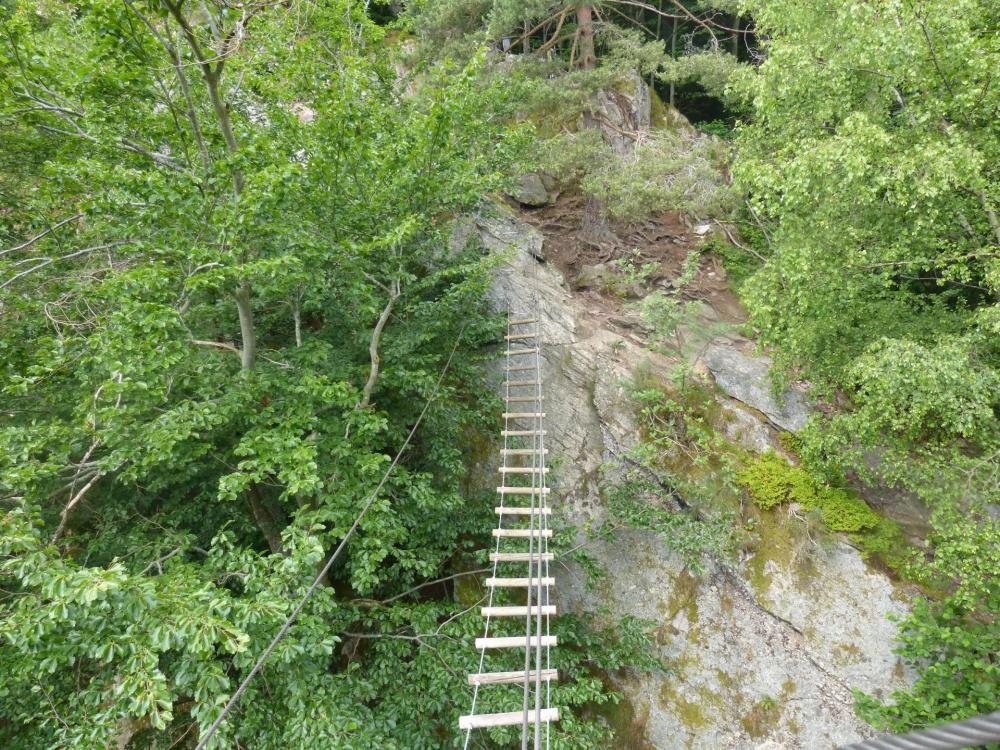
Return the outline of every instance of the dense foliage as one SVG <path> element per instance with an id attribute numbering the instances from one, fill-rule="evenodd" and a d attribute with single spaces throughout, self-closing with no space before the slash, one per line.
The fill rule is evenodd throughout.
<path id="1" fill-rule="evenodd" d="M 0 746 L 23 748 L 193 747 L 349 527 L 432 396 L 416 435 L 341 558 L 213 742 L 213 747 L 436 748 L 451 745 L 469 692 L 463 674 L 476 668 L 474 602 L 456 602 L 450 577 L 474 567 L 491 520 L 490 503 L 465 482 L 466 448 L 480 446 L 493 428 L 482 381 L 484 346 L 498 335 L 483 299 L 489 263 L 474 252 L 448 249 L 446 224 L 493 188 L 520 145 L 518 133 L 503 131 L 505 97 L 477 81 L 477 60 L 425 69 L 419 87 L 399 80 L 385 33 L 366 18 L 364 4 L 340 0 L 311 4 L 91 0 L 82 4 L 26 1 L 0 4 L 0 117 L 5 125 L 0 172 L 0 394 Z M 567 707 L 611 698 L 588 670 L 617 668 L 642 641 L 639 627 L 598 633 L 567 617 L 560 636 L 587 647 L 561 663 L 574 677 L 553 698 Z M 607 729 L 566 715 L 557 747 L 607 747 Z M 504 746 L 512 737 L 498 731 L 481 746 Z"/>
<path id="2" fill-rule="evenodd" d="M 771 454 L 737 469 L 706 423 L 713 399 L 686 365 L 674 372 L 675 394 L 640 386 L 635 393 L 643 444 L 608 479 L 612 522 L 656 530 L 697 571 L 707 557 L 730 557 L 741 542 L 731 514 L 699 512 L 741 482 L 761 510 L 794 502 L 924 591 L 900 627 L 900 653 L 918 679 L 883 702 L 859 693 L 859 710 L 872 724 L 902 730 L 999 708 L 1000 501 L 1000 88 L 999 7 L 988 0 L 782 0 L 565 3 L 542 0 L 413 0 L 390 33 L 370 19 L 394 17 L 394 4 L 348 0 L 236 3 L 225 0 L 0 0 L 0 745 L 21 748 L 193 747 L 345 533 L 426 407 L 412 441 L 345 552 L 213 743 L 214 747 L 450 748 L 468 695 L 463 673 L 476 670 L 476 578 L 491 508 L 465 470 L 495 427 L 481 363 L 499 331 L 484 302 L 491 260 L 447 244 L 448 223 L 521 170 L 541 171 L 587 196 L 581 240 L 604 248 L 617 242 L 605 219 L 639 219 L 667 207 L 730 219 L 736 193 L 747 196 L 738 286 L 760 335 L 788 376 L 803 376 L 834 404 L 795 439 L 801 468 Z M 653 669 L 639 621 L 596 632 L 584 620 L 560 617 L 561 666 L 571 678 L 554 689 L 553 704 L 587 710 L 562 714 L 553 747 L 608 748 L 611 730 L 585 718 L 611 699 L 600 673 L 631 664 Z M 929 535 L 913 551 L 900 527 L 842 488 L 854 480 L 910 493 L 928 507 Z M 687 263 L 674 293 L 651 293 L 639 309 L 663 349 L 684 355 Z M 736 111 L 734 187 L 719 169 L 724 145 L 681 124 L 658 96 L 685 107 L 727 106 L 705 130 L 729 136 Z M 652 129 L 615 119 L 615 101 L 652 95 Z M 517 744 L 511 730 L 481 734 L 481 748 Z M 501 689 L 484 698 L 484 711 L 509 706 Z M 645 272 L 624 262 L 618 271 L 633 281 Z"/>
<path id="3" fill-rule="evenodd" d="M 1000 613 L 1000 581 L 995 573 L 1000 531 L 994 505 L 1000 497 L 1000 337 L 1000 131 L 997 127 L 1000 7 L 984 0 L 938 1 L 751 0 L 746 5 L 762 35 L 764 63 L 731 81 L 731 92 L 742 94 L 753 109 L 750 121 L 739 129 L 734 172 L 763 228 L 758 250 L 766 262 L 742 287 L 754 323 L 788 368 L 796 367 L 824 393 L 841 397 L 844 409 L 816 419 L 800 438 L 800 455 L 811 469 L 838 483 L 853 474 L 877 486 L 898 487 L 918 495 L 931 511 L 929 545 L 906 575 L 925 584 L 928 593 L 902 625 L 901 655 L 921 675 L 912 689 L 898 692 L 887 706 L 866 698 L 863 711 L 871 721 L 901 729 L 980 713 L 1000 707 L 1000 672 L 996 663 L 996 623 Z M 882 524 L 872 543 L 890 550 L 894 531 Z"/>
<path id="4" fill-rule="evenodd" d="M 690 128 L 680 128 L 656 93 L 659 88 L 672 105 L 677 82 L 710 81 L 726 80 L 720 71 L 731 71 L 753 32 L 733 3 L 689 1 L 666 4 L 613 0 L 598 3 L 492 0 L 419 0 L 407 6 L 406 27 L 415 33 L 414 54 L 421 59 L 445 54 L 462 56 L 484 44 L 490 53 L 489 75 L 501 78 L 519 102 L 518 117 L 533 124 L 538 139 L 523 161 L 523 168 L 544 173 L 589 197 L 581 229 L 592 242 L 612 241 L 605 218 L 637 220 L 668 208 L 705 216 L 724 216 L 731 210 L 732 196 L 719 171 L 723 158 L 718 142 Z M 723 86 L 715 85 L 715 93 L 722 95 Z"/>

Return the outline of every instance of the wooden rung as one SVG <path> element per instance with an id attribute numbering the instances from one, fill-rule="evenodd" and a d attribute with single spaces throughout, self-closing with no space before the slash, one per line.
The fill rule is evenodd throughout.
<path id="1" fill-rule="evenodd" d="M 504 368 L 507 372 L 520 371 L 535 370 L 536 366 L 533 364 L 531 365 L 524 365 L 509 367 Z"/>
<path id="2" fill-rule="evenodd" d="M 518 380 L 516 381 L 508 381 L 504 384 L 509 387 L 528 386 L 536 386 L 540 384 L 540 381 L 536 380 Z"/>
<path id="3" fill-rule="evenodd" d="M 471 686 L 490 684 L 523 684 L 525 680 L 525 671 L 513 671 L 511 672 L 500 672 L 473 674 L 468 675 L 468 681 Z M 527 673 L 529 683 L 533 683 L 538 679 L 543 682 L 558 681 L 558 669 L 544 669 L 539 671 L 531 670 Z"/>
<path id="4" fill-rule="evenodd" d="M 539 636 L 530 636 L 530 644 L 526 644 L 529 639 L 524 636 L 511 636 L 509 637 L 488 637 L 476 638 L 475 643 L 476 648 L 481 650 L 492 648 L 524 648 L 528 645 L 529 648 L 535 648 L 539 646 Z M 557 636 L 541 636 L 541 641 L 540 645 L 543 647 L 557 647 Z"/>
<path id="5" fill-rule="evenodd" d="M 513 712 L 459 716 L 459 728 L 463 730 L 504 726 L 523 725 L 525 714 L 522 710 Z M 547 708 L 540 710 L 539 718 L 545 723 L 559 721 L 559 708 Z M 534 724 L 536 720 L 536 711 L 530 707 L 527 713 L 528 724 Z"/>
<path id="6" fill-rule="evenodd" d="M 539 395 L 534 396 L 527 396 L 507 397 L 506 400 L 507 403 L 515 403 L 532 402 L 539 401 L 543 400 L 543 396 Z"/>
<path id="7" fill-rule="evenodd" d="M 535 508 L 516 506 L 509 506 L 505 507 L 495 507 L 495 514 L 500 515 L 551 515 L 551 508 L 546 507 L 542 508 Z"/>
<path id="8" fill-rule="evenodd" d="M 508 356 L 516 355 L 529 354 L 534 354 L 539 352 L 539 348 L 535 347 L 530 348 L 516 349 L 510 349 L 508 352 Z"/>
<path id="9" fill-rule="evenodd" d="M 502 486 L 497 488 L 497 493 L 502 494 L 527 495 L 539 494 L 546 495 L 550 493 L 550 488 L 544 487 L 510 487 Z"/>
<path id="10" fill-rule="evenodd" d="M 481 607 L 481 615 L 485 617 L 526 617 L 529 615 L 528 606 L 491 606 L 489 607 Z M 541 613 L 537 604 L 530 607 L 530 616 L 536 616 L 540 614 L 543 616 L 556 615 L 556 605 L 541 605 Z"/>
<path id="11" fill-rule="evenodd" d="M 544 418 L 547 415 L 543 412 L 502 412 L 502 418 L 508 419 Z"/>
<path id="12" fill-rule="evenodd" d="M 548 431 L 542 430 L 503 430 L 500 436 L 533 436 L 546 435 Z"/>
<path id="13" fill-rule="evenodd" d="M 500 467 L 499 470 L 501 474 L 546 474 L 549 472 L 549 468 L 535 467 Z"/>
<path id="14" fill-rule="evenodd" d="M 490 587 L 523 588 L 545 586 L 555 586 L 555 577 L 530 578 L 504 577 L 490 577 L 485 579 L 484 585 Z"/>
<path id="15" fill-rule="evenodd" d="M 517 538 L 537 538 L 539 537 L 548 538 L 552 537 L 552 529 L 492 529 L 492 537 Z"/>
<path id="16" fill-rule="evenodd" d="M 508 335 L 504 337 L 508 341 L 513 341 L 527 339 L 536 337 L 536 334 L 532 333 L 523 333 L 519 334 Z"/>
<path id="17" fill-rule="evenodd" d="M 531 448 L 527 449 L 501 449 L 501 455 L 517 455 L 519 456 L 530 455 L 537 453 L 548 454 L 549 450 L 547 449 L 538 449 Z"/>
<path id="18" fill-rule="evenodd" d="M 554 560 L 554 553 L 505 552 L 506 553 L 490 553 L 489 558 L 491 562 L 550 562 Z"/>
<path id="19" fill-rule="evenodd" d="M 529 319 L 512 319 L 508 320 L 508 325 L 520 325 L 534 323 L 538 321 L 535 319 Z"/>

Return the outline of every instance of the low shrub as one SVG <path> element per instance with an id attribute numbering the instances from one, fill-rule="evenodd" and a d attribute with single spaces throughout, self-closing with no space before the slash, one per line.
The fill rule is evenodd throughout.
<path id="1" fill-rule="evenodd" d="M 861 531 L 852 535 L 852 539 L 860 548 L 863 556 L 869 560 L 876 560 L 906 578 L 906 566 L 912 557 L 913 549 L 907 541 L 899 524 L 887 517 L 881 516 L 873 527 Z"/>
<path id="2" fill-rule="evenodd" d="M 832 488 L 816 480 L 802 468 L 796 467 L 775 453 L 767 453 L 738 472 L 737 481 L 746 488 L 755 505 L 763 510 L 769 510 L 785 503 L 796 503 L 806 510 L 817 510 L 824 524 L 832 531 L 857 532 L 876 527 L 880 518 L 857 494 L 845 489 Z"/>

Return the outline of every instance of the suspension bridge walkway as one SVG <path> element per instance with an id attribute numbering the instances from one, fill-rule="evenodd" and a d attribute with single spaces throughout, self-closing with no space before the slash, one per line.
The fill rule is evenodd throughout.
<path id="1" fill-rule="evenodd" d="M 556 606 L 550 603 L 550 592 L 556 581 L 549 570 L 554 557 L 548 546 L 552 536 L 548 495 L 543 400 L 537 318 L 514 318 L 509 313 L 507 331 L 502 444 L 496 507 L 497 527 L 493 530 L 492 575 L 485 580 L 487 605 L 481 608 L 485 634 L 474 643 L 480 653 L 478 673 L 467 675 L 473 692 L 471 712 L 459 718 L 459 728 L 464 731 L 466 749 L 474 729 L 504 726 L 521 726 L 523 750 L 531 746 L 536 750 L 549 745 L 550 723 L 559 720 L 559 708 L 551 706 L 551 683 L 558 680 L 558 671 L 551 666 L 551 649 L 557 645 L 557 637 L 551 634 L 551 620 L 556 614 Z M 519 704 L 505 712 L 477 713 L 484 700 L 479 691 L 499 685 L 521 685 Z M 523 649 L 523 670 L 485 671 L 497 651 L 509 667 L 510 656 L 502 652 Z M 523 622 L 523 635 L 495 635 L 498 621 L 515 618 Z"/>

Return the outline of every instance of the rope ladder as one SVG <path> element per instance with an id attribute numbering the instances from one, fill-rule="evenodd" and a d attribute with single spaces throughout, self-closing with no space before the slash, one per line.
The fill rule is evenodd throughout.
<path id="1" fill-rule="evenodd" d="M 521 725 L 521 750 L 541 750 L 550 746 L 550 725 L 559 719 L 559 709 L 551 706 L 551 682 L 558 680 L 558 671 L 551 666 L 551 648 L 557 645 L 557 637 L 551 634 L 551 618 L 557 614 L 548 594 L 555 581 L 549 569 L 554 556 L 549 550 L 549 516 L 544 419 L 537 318 L 516 318 L 508 311 L 502 443 L 497 507 L 497 528 L 493 529 L 492 575 L 486 579 L 487 603 L 480 611 L 484 619 L 484 636 L 475 640 L 480 654 L 478 672 L 467 677 L 473 691 L 470 714 L 459 717 L 459 728 L 465 732 L 464 748 L 468 750 L 473 729 Z M 522 685 L 520 709 L 496 713 L 477 713 L 482 687 L 514 684 Z M 524 649 L 523 669 L 512 671 L 485 671 L 488 651 Z M 499 618 L 523 618 L 524 634 L 516 636 L 490 635 Z M 496 599 L 509 598 L 524 589 L 524 605 L 494 605 Z M 501 566 L 519 568 L 526 565 L 526 577 L 500 577 Z"/>

